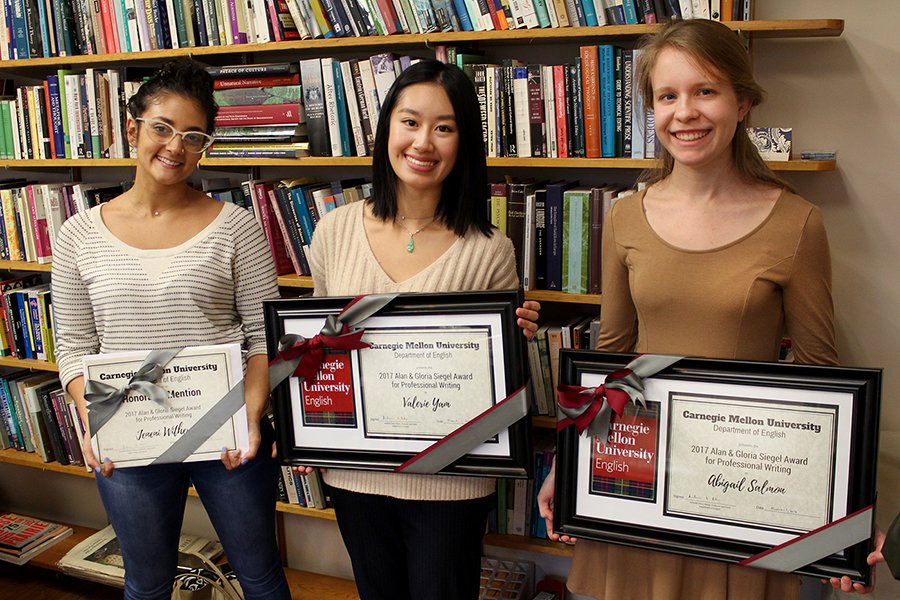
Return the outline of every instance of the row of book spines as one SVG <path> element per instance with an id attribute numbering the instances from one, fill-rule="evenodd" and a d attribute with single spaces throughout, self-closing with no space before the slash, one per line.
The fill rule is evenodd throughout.
<path id="1" fill-rule="evenodd" d="M 655 158 L 658 153 L 653 114 L 644 103 L 635 74 L 640 52 L 609 45 L 581 47 L 581 54 L 574 63 L 558 65 L 525 64 L 518 61 L 505 61 L 506 65 L 468 64 L 463 68 L 474 82 L 481 107 L 484 140 L 487 157 L 502 157 Z"/>
<path id="2" fill-rule="evenodd" d="M 309 248 L 316 225 L 323 215 L 339 206 L 368 199 L 372 193 L 372 185 L 362 179 L 351 179 L 339 180 L 328 183 L 318 182 L 311 178 L 294 180 L 244 181 L 236 188 L 208 191 L 208 195 L 224 202 L 230 202 L 252 211 L 264 232 L 278 275 L 294 273 L 307 276 L 311 274 L 309 266 Z"/>
<path id="3" fill-rule="evenodd" d="M 513 181 L 491 183 L 487 208 L 490 222 L 513 241 L 519 280 L 525 290 L 549 290 L 577 294 L 601 294 L 600 246 L 606 213 L 617 199 L 635 191 L 614 185 L 591 187 L 579 186 L 579 181 L 541 182 L 528 181 L 524 182 Z"/>
<path id="4" fill-rule="evenodd" d="M 23 181 L 23 183 L 12 183 L 0 182 L 0 256 L 4 260 L 33 262 L 44 264 L 51 263 L 56 236 L 64 221 L 76 213 L 106 201 L 126 190 L 133 182 L 113 183 L 69 183 L 41 184 Z"/>
<path id="5" fill-rule="evenodd" d="M 566 322 L 555 322 L 542 325 L 535 334 L 533 343 L 528 344 L 528 360 L 533 396 L 532 414 L 556 417 L 558 406 L 556 391 L 558 380 L 559 353 L 562 348 L 595 349 L 599 333 L 600 315 L 576 315 Z"/>
<path id="6" fill-rule="evenodd" d="M 123 82 L 121 73 L 114 69 L 108 71 L 89 69 L 85 72 L 62 70 L 50 76 L 40 85 L 18 87 L 15 98 L 0 98 L 0 158 L 14 159 L 128 158 L 130 154 L 124 131 L 125 115 L 125 102 L 140 85 L 136 82 Z"/>
<path id="7" fill-rule="evenodd" d="M 285 503 L 297 505 L 308 508 L 325 509 L 330 507 L 330 499 L 327 492 L 327 487 L 322 480 L 320 472 L 316 470 L 308 474 L 300 474 L 294 471 L 290 466 L 282 465 L 279 477 L 279 500 Z"/>
<path id="8" fill-rule="evenodd" d="M 84 435 L 84 429 L 73 400 L 63 391 L 56 374 L 22 372 L 0 379 L 0 442 L 4 447 L 29 452 L 36 452 L 44 462 L 56 461 L 63 465 L 84 466 L 81 448 L 81 441 Z"/>
<path id="9" fill-rule="evenodd" d="M 549 473 L 555 454 L 555 445 L 550 440 L 536 444 L 534 459 L 535 464 L 535 477 L 531 479 L 517 479 L 497 478 L 497 491 L 491 499 L 495 502 L 489 512 L 488 528 L 490 533 L 517 535 L 535 538 L 547 538 L 546 522 L 539 514 L 537 497 L 544 480 Z"/>
<path id="10" fill-rule="evenodd" d="M 52 313 L 52 301 L 48 284 L 41 284 L 19 289 L 5 290 L 0 297 L 0 316 L 2 320 L 0 327 L 0 355 L 11 356 L 22 359 L 32 359 L 55 363 L 55 343 Z"/>

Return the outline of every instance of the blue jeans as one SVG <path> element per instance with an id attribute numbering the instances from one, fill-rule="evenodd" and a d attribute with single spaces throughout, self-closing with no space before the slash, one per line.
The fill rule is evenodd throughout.
<path id="1" fill-rule="evenodd" d="M 116 469 L 110 478 L 96 476 L 99 492 L 110 521 L 117 535 L 122 551 L 126 573 L 124 599 L 129 600 L 170 600 L 177 563 L 177 548 L 189 484 L 193 484 L 204 505 L 247 600 L 290 600 L 290 593 L 284 573 L 275 533 L 278 466 L 270 454 L 272 438 L 271 428 L 263 423 L 263 440 L 256 458 L 229 472 L 219 460 Z"/>

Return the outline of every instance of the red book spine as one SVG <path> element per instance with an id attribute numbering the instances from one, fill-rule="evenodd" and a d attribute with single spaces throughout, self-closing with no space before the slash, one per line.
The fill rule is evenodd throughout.
<path id="1" fill-rule="evenodd" d="M 300 84 L 300 78 L 298 73 L 293 75 L 246 77 L 214 80 L 214 89 L 227 89 L 240 88 L 263 87 L 270 87 L 286 85 L 296 85 Z"/>
<path id="2" fill-rule="evenodd" d="M 277 222 L 286 249 L 295 273 L 300 274 L 303 272 L 300 262 L 293 245 L 289 240 L 290 238 L 287 224 L 278 202 L 274 188 L 267 190 L 268 198 L 268 204 L 271 208 L 274 217 Z"/>
<path id="3" fill-rule="evenodd" d="M 48 129 L 51 133 L 50 137 L 51 153 L 50 157 L 56 157 L 55 137 L 52 133 L 54 129 L 51 117 L 49 87 L 48 81 L 44 80 L 43 85 L 45 105 L 47 107 L 46 114 L 47 125 Z"/>
<path id="4" fill-rule="evenodd" d="M 602 157 L 601 145 L 600 118 L 598 56 L 598 48 L 595 44 L 590 46 L 582 46 L 580 50 L 582 66 L 583 106 L 585 133 L 585 149 L 587 158 L 598 158 Z"/>
<path id="5" fill-rule="evenodd" d="M 391 3 L 390 0 L 376 0 L 378 8 L 382 14 L 385 25 L 387 29 L 387 33 L 390 34 L 401 32 L 399 21 Z"/>
<path id="6" fill-rule="evenodd" d="M 264 232 L 272 254 L 277 274 L 280 275 L 294 272 L 294 268 L 287 254 L 283 237 L 277 223 L 268 195 L 268 189 L 274 189 L 273 184 L 257 183 L 254 187 Z"/>
<path id="7" fill-rule="evenodd" d="M 299 124 L 300 104 L 292 104 L 268 105 L 256 105 L 225 107 L 221 107 L 215 120 L 215 126 L 248 125 L 273 124 Z"/>
<path id="8" fill-rule="evenodd" d="M 562 158 L 568 157 L 567 118 L 566 111 L 565 76 L 565 65 L 553 65 L 554 98 L 556 105 L 556 118 L 557 138 L 558 156 Z"/>
<path id="9" fill-rule="evenodd" d="M 119 48 L 118 33 L 116 24 L 114 20 L 114 12 L 108 0 L 100 0 L 101 16 L 103 26 L 104 34 L 106 38 L 106 48 L 108 53 L 119 53 Z"/>

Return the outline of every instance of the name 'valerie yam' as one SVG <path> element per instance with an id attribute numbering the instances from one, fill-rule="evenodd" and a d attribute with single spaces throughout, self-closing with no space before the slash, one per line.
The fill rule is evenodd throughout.
<path id="1" fill-rule="evenodd" d="M 821 426 L 811 422 L 796 422 L 771 418 L 762 419 L 754 418 L 749 416 L 731 415 L 726 416 L 721 414 L 709 413 L 695 413 L 685 410 L 682 414 L 685 419 L 706 420 L 711 421 L 714 425 L 718 423 L 726 423 L 738 425 L 764 426 L 774 428 L 792 429 L 812 431 L 817 434 L 821 432 Z"/>

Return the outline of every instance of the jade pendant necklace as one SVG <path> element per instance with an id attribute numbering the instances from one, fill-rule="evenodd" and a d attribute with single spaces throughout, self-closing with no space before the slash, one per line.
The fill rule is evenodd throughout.
<path id="1" fill-rule="evenodd" d="M 431 219 L 427 224 L 420 228 L 416 230 L 411 232 L 404 226 L 402 221 L 406 220 L 407 216 L 399 215 L 400 221 L 396 221 L 400 226 L 409 236 L 409 240 L 407 246 L 407 252 L 411 253 L 415 250 L 414 236 L 421 232 L 425 229 L 433 222 L 435 215 L 426 218 Z"/>

